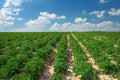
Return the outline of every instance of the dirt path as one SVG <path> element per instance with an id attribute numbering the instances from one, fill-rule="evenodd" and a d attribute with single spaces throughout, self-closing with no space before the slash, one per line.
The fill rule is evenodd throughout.
<path id="1" fill-rule="evenodd" d="M 67 72 L 65 76 L 66 76 L 65 79 L 66 80 L 80 80 L 80 78 L 79 77 L 75 77 L 75 74 L 72 69 L 73 67 L 74 56 L 71 54 L 73 54 L 71 49 L 70 48 L 69 38 L 69 34 L 67 34 L 67 52 L 69 53 L 68 56 L 69 56 L 68 59 L 68 68 Z"/>
<path id="2" fill-rule="evenodd" d="M 54 54 L 57 52 L 56 47 L 56 46 L 52 48 L 52 52 L 51 52 L 49 57 L 48 57 L 46 62 L 45 65 L 45 69 L 41 76 L 43 76 L 38 80 L 50 80 L 52 75 L 54 74 L 54 64 L 53 66 L 54 58 Z M 57 45 L 57 44 L 56 43 L 56 45 Z"/>
<path id="3" fill-rule="evenodd" d="M 114 78 L 113 79 L 110 75 L 106 75 L 103 70 L 99 68 L 99 66 L 95 64 L 95 60 L 91 57 L 90 53 L 89 53 L 84 45 L 78 40 L 74 34 L 71 34 L 74 38 L 79 44 L 81 47 L 83 51 L 86 55 L 88 59 L 87 63 L 88 62 L 91 63 L 91 64 L 93 68 L 93 69 L 98 70 L 100 70 L 100 74 L 98 76 L 100 80 L 118 80 Z"/>

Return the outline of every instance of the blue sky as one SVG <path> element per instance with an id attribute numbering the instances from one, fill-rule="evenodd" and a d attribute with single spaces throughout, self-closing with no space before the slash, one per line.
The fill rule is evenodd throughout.
<path id="1" fill-rule="evenodd" d="M 14 32 L 15 31 L 19 32 L 28 31 L 32 32 L 47 31 L 120 31 L 120 0 L 1 0 L 0 5 L 0 32 Z"/>

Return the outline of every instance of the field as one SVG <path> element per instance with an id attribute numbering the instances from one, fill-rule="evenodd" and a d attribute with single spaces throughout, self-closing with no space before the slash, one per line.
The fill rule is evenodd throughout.
<path id="1" fill-rule="evenodd" d="M 120 32 L 73 32 L 69 33 L 61 32 L 43 32 L 39 33 L 35 32 L 27 33 L 29 32 L 17 33 L 7 33 L 3 32 L 5 33 L 0 33 L 0 80 L 120 80 Z"/>

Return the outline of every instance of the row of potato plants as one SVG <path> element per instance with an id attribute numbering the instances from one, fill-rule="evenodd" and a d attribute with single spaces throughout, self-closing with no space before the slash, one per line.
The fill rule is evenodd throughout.
<path id="1" fill-rule="evenodd" d="M 26 44 L 28 44 L 28 43 L 33 41 L 34 40 L 40 39 L 44 37 L 46 35 L 43 33 L 39 34 L 41 33 L 0 33 L 1 34 L 0 37 L 1 37 L 0 40 L 0 55 L 1 55 L 7 50 L 11 50 L 16 48 L 21 47 Z"/>
<path id="2" fill-rule="evenodd" d="M 50 34 L 44 33 L 0 33 L 1 34 L 6 34 L 3 36 L 1 35 L 1 39 L 0 37 L 1 40 L 0 45 L 1 43 L 0 48 L 0 55 L 4 54 L 5 51 L 6 53 L 7 49 L 9 53 L 9 49 L 11 52 L 13 48 L 15 51 L 15 47 L 16 48 L 26 47 L 27 48 L 25 45 L 29 45 L 28 44 L 32 46 L 33 43 L 36 49 L 37 48 L 43 45 L 39 42 L 45 43 L 49 42 L 47 41 L 53 38 L 51 37 L 50 36 L 51 36 L 55 33 L 48 33 Z M 49 36 L 49 39 L 48 37 Z"/>
<path id="3" fill-rule="evenodd" d="M 120 58 L 119 60 L 120 54 L 120 34 L 119 36 L 120 33 L 118 32 L 93 32 L 95 33 L 91 33 L 89 36 L 89 33 L 87 33 L 83 36 L 89 37 L 90 39 L 91 40 L 99 43 L 98 47 L 99 46 L 101 46 L 102 50 L 105 55 L 109 55 L 110 58 L 115 60 L 117 62 L 117 66 L 120 66 Z M 97 38 L 99 39 L 95 39 L 95 37 Z"/>
<path id="4" fill-rule="evenodd" d="M 18 46 L 30 41 L 34 40 L 35 39 L 44 37 L 46 33 L 0 33 L 0 38 L 1 36 L 0 41 L 1 41 L 0 44 L 0 48 L 4 47 L 2 48 L 12 46 L 17 46 L 18 44 Z M 21 43 L 21 41 L 22 41 L 22 42 Z"/>
<path id="5" fill-rule="evenodd" d="M 117 74 L 117 76 L 120 80 L 120 75 L 119 77 L 120 73 L 120 69 L 119 71 L 120 65 L 120 58 L 119 60 L 120 54 L 120 34 L 119 36 L 120 33 L 118 32 L 112 32 L 106 33 L 108 32 L 104 33 L 106 32 L 103 33 L 102 31 L 102 34 L 96 33 L 93 34 L 93 36 L 104 36 L 103 39 L 104 40 L 98 41 L 98 40 L 95 42 L 99 43 L 98 47 L 99 45 L 102 49 L 103 54 L 104 54 L 111 60 L 115 61 L 115 63 L 113 63 L 117 66 L 115 67 L 116 69 L 115 74 L 112 74 L 116 76 Z M 104 38 L 105 36 L 105 40 Z"/>
<path id="6" fill-rule="evenodd" d="M 21 49 L 19 53 L 14 56 L 7 56 L 10 57 L 4 66 L 3 64 L 2 67 L 0 69 L 0 79 L 4 79 L 19 80 L 36 80 L 38 78 L 40 71 L 41 73 L 44 69 L 45 60 L 47 56 L 48 56 L 51 51 L 52 47 L 53 42 L 55 42 L 59 39 L 60 35 L 59 33 L 55 39 L 57 40 L 52 39 L 55 41 L 53 41 L 48 39 L 48 42 L 49 44 L 44 43 L 45 44 L 41 44 L 44 45 L 40 47 L 42 48 L 36 49 L 36 51 L 33 55 L 33 51 L 31 51 L 32 48 L 27 49 L 23 49 L 21 53 Z M 51 36 L 52 37 L 56 35 L 54 34 L 52 35 Z M 25 46 L 29 46 L 29 47 L 31 46 L 27 45 Z M 46 54 L 47 55 L 43 55 L 44 54 L 42 53 Z M 50 35 L 49 34 L 48 38 L 50 36 Z M 47 39 L 47 38 L 46 36 L 46 41 Z M 40 43 L 42 43 L 41 41 Z M 51 45 L 50 44 L 51 43 L 52 43 Z M 41 55 L 39 54 L 43 54 Z M 31 55 L 33 56 L 30 56 Z"/>
<path id="7" fill-rule="evenodd" d="M 67 46 L 67 42 L 66 33 L 64 33 L 64 34 L 61 38 L 61 39 L 57 45 L 57 51 L 54 56 L 54 74 L 52 76 L 51 80 L 63 80 L 63 77 L 66 73 L 68 67 L 67 62 L 68 54 L 66 50 Z"/>
<path id="8" fill-rule="evenodd" d="M 107 33 L 104 35 L 107 36 L 107 40 L 104 40 L 103 43 L 102 43 L 105 48 L 104 48 L 104 52 L 105 54 L 108 54 L 111 59 L 115 60 L 117 64 L 117 66 L 119 66 L 120 69 L 120 59 L 119 58 L 120 57 L 120 33 L 118 33 L 116 32 L 116 33 Z M 119 72 L 120 72 L 120 71 Z M 120 73 L 119 74 L 120 74 Z"/>
<path id="9" fill-rule="evenodd" d="M 19 47 L 19 49 L 16 49 L 16 47 L 10 48 L 8 50 L 5 50 L 4 52 L 2 52 L 2 55 L 0 56 L 0 68 L 2 65 L 6 64 L 6 63 L 12 56 L 16 56 L 19 53 L 19 54 L 23 54 L 24 53 L 24 54 L 28 54 L 29 57 L 32 57 L 33 54 L 32 53 L 35 52 L 36 49 L 41 48 L 38 46 L 45 45 L 45 43 L 48 41 L 47 39 L 52 38 L 53 37 L 47 36 L 40 39 L 39 41 L 35 42 L 32 41 L 25 44 L 24 45 Z M 19 42 L 23 42 L 23 41 L 19 41 Z M 41 42 L 41 41 L 44 41 L 44 42 Z M 40 40 L 42 40 L 40 41 Z M 40 42 L 39 41 L 40 41 Z"/>
<path id="10" fill-rule="evenodd" d="M 53 44 L 55 45 L 59 40 L 61 35 L 60 33 L 60 35 L 56 35 L 56 37 L 53 38 L 53 40 L 50 40 L 47 45 L 39 49 L 38 50 L 36 55 L 34 55 L 40 59 L 41 58 L 43 60 L 44 63 L 47 57 L 49 57 L 49 55 L 50 55 Z M 40 67 L 43 69 L 37 69 L 36 67 L 34 68 L 34 67 L 30 69 L 29 68 L 25 68 L 28 70 L 26 71 L 31 71 L 31 69 L 35 69 L 34 71 L 32 70 L 33 71 L 26 74 L 27 76 L 23 77 L 25 78 L 29 78 L 28 77 L 28 74 L 29 76 L 30 74 L 29 79 L 31 79 L 35 80 L 39 78 L 41 72 L 42 73 L 43 72 L 45 67 L 45 63 L 43 65 L 43 67 Z M 34 66 L 39 66 L 37 64 Z M 29 67 L 29 65 L 27 66 Z M 25 72 L 24 70 L 23 72 Z M 31 65 L 32 65 L 32 64 L 31 63 Z M 31 66 L 30 65 L 30 67 L 31 67 Z M 30 76 L 31 76 L 31 77 L 30 78 Z M 55 35 L 54 35 L 54 36 L 55 36 Z"/>
<path id="11" fill-rule="evenodd" d="M 110 58 L 109 60 L 108 56 L 105 55 L 104 50 L 106 50 L 106 47 L 104 46 L 108 45 L 110 44 L 107 44 L 105 45 L 104 42 L 102 42 L 98 40 L 92 39 L 91 36 L 92 32 L 91 34 L 87 33 L 74 33 L 75 35 L 75 37 L 76 35 L 79 40 L 80 41 L 84 44 L 87 49 L 91 54 L 92 56 L 95 60 L 96 64 L 98 64 L 100 68 L 102 68 L 106 74 L 109 74 L 115 77 L 119 77 L 119 66 L 115 64 L 111 63 Z M 107 48 L 109 48 L 108 46 Z"/>
<path id="12" fill-rule="evenodd" d="M 97 80 L 98 79 L 97 75 L 98 71 L 93 69 L 91 64 L 87 62 L 87 58 L 85 54 L 82 49 L 78 43 L 73 37 L 74 36 L 70 35 L 70 47 L 72 50 L 72 51 L 74 58 L 73 66 L 73 70 L 76 75 L 77 76 L 81 75 L 81 77 L 82 75 L 81 80 L 89 80 L 87 79 L 92 80 Z"/>
<path id="13" fill-rule="evenodd" d="M 52 47 L 51 45 L 47 45 L 38 50 L 37 54 L 35 54 L 35 57 L 29 59 L 25 65 L 22 69 L 22 72 L 13 76 L 11 79 L 14 80 L 18 79 L 19 80 L 26 80 L 24 79 L 33 80 L 37 80 L 40 76 L 40 75 L 44 70 L 45 66 L 43 65 L 45 65 L 45 61 L 46 59 L 50 54 Z"/>

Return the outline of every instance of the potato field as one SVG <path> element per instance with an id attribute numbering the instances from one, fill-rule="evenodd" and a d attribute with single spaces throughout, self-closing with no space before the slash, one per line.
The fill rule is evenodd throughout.
<path id="1" fill-rule="evenodd" d="M 120 32 L 19 32 L 8 32 L 10 33 L 5 32 L 1 32 L 0 35 L 0 80 L 120 80 Z"/>

